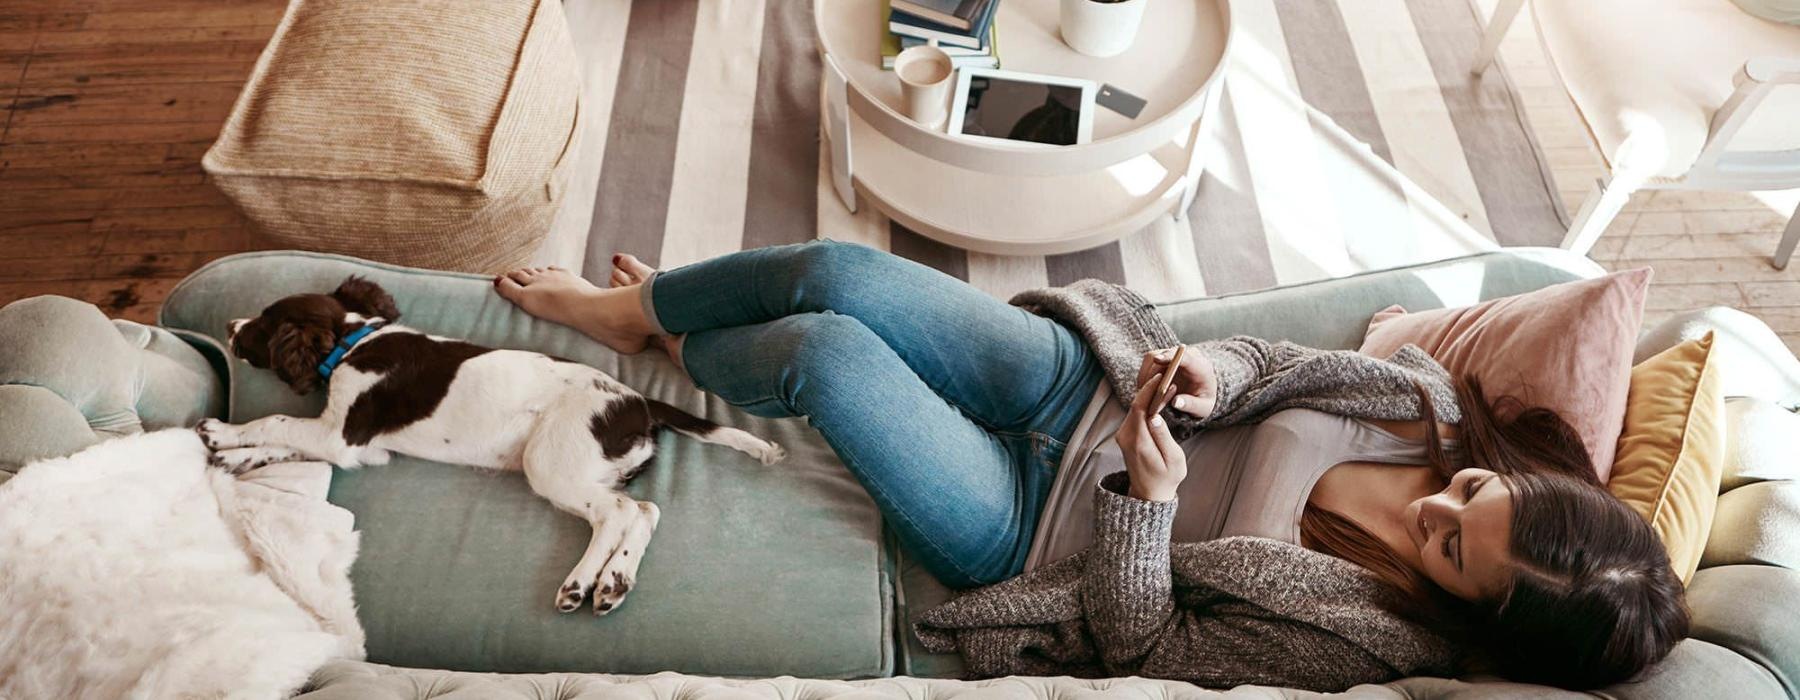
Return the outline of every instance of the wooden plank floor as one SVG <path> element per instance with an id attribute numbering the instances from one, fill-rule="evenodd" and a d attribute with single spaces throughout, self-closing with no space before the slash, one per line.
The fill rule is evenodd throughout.
<path id="1" fill-rule="evenodd" d="M 37 294 L 60 294 L 91 301 L 113 316 L 148 322 L 175 281 L 205 262 L 230 253 L 268 247 L 210 184 L 198 165 L 259 52 L 279 19 L 285 0 L 10 0 L 0 8 L 0 99 L 8 100 L 0 137 L 0 303 Z M 1678 310 L 1706 304 L 1730 305 L 1758 314 L 1800 351 L 1800 265 L 1778 273 L 1766 261 L 1800 192 L 1775 194 L 1661 192 L 1637 195 L 1596 247 L 1595 258 L 1614 270 L 1646 264 L 1657 269 L 1646 320 L 1653 323 Z M 1530 121 L 1552 163 L 1557 184 L 1569 208 L 1577 208 L 1603 163 L 1532 33 L 1532 23 L 1522 18 L 1502 47 L 1502 58 L 1528 107 Z"/>
<path id="2" fill-rule="evenodd" d="M 267 247 L 203 174 L 198 161 L 217 134 L 237 92 L 282 14 L 284 0 L 9 0 L 0 6 L 0 93 L 8 104 L 0 132 L 0 303 L 38 294 L 60 294 L 93 302 L 112 316 L 150 322 L 173 283 L 207 261 L 230 253 Z"/>

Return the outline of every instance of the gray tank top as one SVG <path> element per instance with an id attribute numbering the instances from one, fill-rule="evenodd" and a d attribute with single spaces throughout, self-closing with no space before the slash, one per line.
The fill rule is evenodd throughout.
<path id="1" fill-rule="evenodd" d="M 1365 421 L 1307 409 L 1289 409 L 1277 412 L 1261 422 L 1205 431 L 1183 443 L 1189 474 L 1178 489 L 1179 504 L 1172 531 L 1173 541 L 1200 541 L 1239 535 L 1263 537 L 1299 544 L 1299 522 L 1314 485 L 1333 466 L 1346 462 L 1427 465 L 1426 442 L 1404 439 Z M 1069 443 L 1042 515 L 1024 569 L 1028 571 L 1078 552 L 1091 544 L 1093 527 L 1093 490 L 1102 477 L 1126 468 L 1113 436 L 1126 413 L 1108 391 L 1099 391 Z M 1456 441 L 1444 440 L 1445 449 L 1456 450 Z"/>

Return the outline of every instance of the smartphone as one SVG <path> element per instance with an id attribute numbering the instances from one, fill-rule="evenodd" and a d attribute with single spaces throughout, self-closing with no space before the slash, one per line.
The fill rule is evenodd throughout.
<path id="1" fill-rule="evenodd" d="M 1187 348 L 1186 344 L 1177 345 L 1173 356 L 1163 373 L 1162 379 L 1155 394 L 1158 403 L 1150 413 L 1154 415 L 1159 413 L 1166 405 L 1163 398 L 1168 392 L 1173 383 Z"/>

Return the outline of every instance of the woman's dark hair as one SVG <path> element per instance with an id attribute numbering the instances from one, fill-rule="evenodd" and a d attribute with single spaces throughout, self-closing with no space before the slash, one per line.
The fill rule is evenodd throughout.
<path id="1" fill-rule="evenodd" d="M 1442 590 L 1366 530 L 1338 514 L 1308 505 L 1301 522 L 1302 545 L 1364 566 L 1406 593 L 1412 609 L 1396 611 L 1431 627 L 1471 652 L 1464 665 L 1469 670 L 1490 670 L 1512 680 L 1585 690 L 1627 680 L 1665 656 L 1688 633 L 1689 619 L 1680 582 L 1659 539 L 1647 521 L 1608 493 L 1595 475 L 1589 455 L 1578 433 L 1552 410 L 1526 406 L 1509 395 L 1490 403 L 1477 379 L 1465 376 L 1455 387 L 1464 420 L 1459 424 L 1463 465 L 1454 465 L 1440 445 L 1435 406 L 1421 387 L 1429 463 L 1445 481 L 1466 465 L 1499 473 L 1510 489 L 1513 508 L 1510 550 L 1512 569 L 1507 588 L 1479 601 L 1463 601 Z"/>

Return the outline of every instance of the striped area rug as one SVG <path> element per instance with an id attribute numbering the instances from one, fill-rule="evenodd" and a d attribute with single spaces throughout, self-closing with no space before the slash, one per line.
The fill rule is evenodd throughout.
<path id="1" fill-rule="evenodd" d="M 1466 69 L 1481 32 L 1469 0 L 1231 0 L 1238 34 L 1218 111 L 1207 129 L 1206 174 L 1186 222 L 1166 217 L 1112 245 L 1058 256 L 994 256 L 950 248 L 907 230 L 865 205 L 851 215 L 832 194 L 818 134 L 820 74 L 810 0 L 566 0 L 565 8 L 584 67 L 584 128 L 569 203 L 543 259 L 582 269 L 589 279 L 606 280 L 611 253 L 628 252 L 666 268 L 742 249 L 825 237 L 862 242 L 923 262 L 1001 297 L 1023 289 L 1093 277 L 1126 283 L 1156 301 L 1247 290 L 1447 257 L 1503 246 L 1556 244 L 1565 224 L 1547 164 L 1529 132 L 1518 96 L 1498 70 L 1476 79 Z"/>

